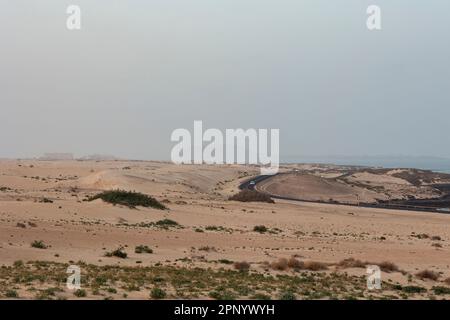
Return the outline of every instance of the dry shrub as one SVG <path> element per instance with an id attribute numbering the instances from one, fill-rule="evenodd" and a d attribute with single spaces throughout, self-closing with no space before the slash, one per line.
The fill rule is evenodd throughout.
<path id="1" fill-rule="evenodd" d="M 289 268 L 296 269 L 303 269 L 304 267 L 304 263 L 302 261 L 298 260 L 293 257 L 292 257 L 288 260 L 287 264 Z"/>
<path id="2" fill-rule="evenodd" d="M 288 267 L 288 260 L 285 258 L 280 258 L 279 260 L 271 263 L 271 268 L 275 270 L 283 271 L 287 269 Z"/>
<path id="3" fill-rule="evenodd" d="M 417 277 L 422 280 L 428 279 L 431 280 L 435 281 L 440 277 L 439 273 L 438 273 L 434 271 L 429 270 L 425 269 L 427 270 L 423 270 L 417 273 L 416 276 Z"/>
<path id="4" fill-rule="evenodd" d="M 293 257 L 292 256 L 289 260 L 285 258 L 281 258 L 271 263 L 270 266 L 273 270 L 284 271 L 288 269 L 288 268 L 300 270 L 308 270 L 312 271 L 327 270 L 329 266 L 325 263 L 314 261 L 302 261 L 298 260 Z"/>
<path id="5" fill-rule="evenodd" d="M 325 263 L 314 261 L 308 261 L 304 262 L 304 267 L 302 267 L 306 270 L 315 271 L 323 270 L 327 270 L 328 269 L 328 265 Z"/>
<path id="6" fill-rule="evenodd" d="M 341 261 L 337 264 L 338 267 L 345 268 L 365 268 L 367 264 L 368 263 L 352 258 L 348 258 Z"/>
<path id="7" fill-rule="evenodd" d="M 381 270 L 388 273 L 390 272 L 394 272 L 399 271 L 399 270 L 398 266 L 393 263 L 388 261 L 385 261 L 378 264 L 373 263 L 374 265 L 378 265 Z"/>
<path id="8" fill-rule="evenodd" d="M 235 201 L 248 202 L 261 202 L 274 203 L 274 202 L 270 197 L 269 195 L 263 193 L 257 192 L 259 191 L 245 189 L 234 195 L 229 198 L 229 200 Z"/>
<path id="9" fill-rule="evenodd" d="M 240 271 L 245 271 L 249 270 L 250 266 L 250 264 L 248 262 L 244 261 L 240 262 L 236 262 L 233 264 L 235 269 L 236 269 Z"/>

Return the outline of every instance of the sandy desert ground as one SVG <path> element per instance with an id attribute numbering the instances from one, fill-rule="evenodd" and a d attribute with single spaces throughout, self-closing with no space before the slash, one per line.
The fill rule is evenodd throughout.
<path id="1" fill-rule="evenodd" d="M 232 165 L 222 166 L 179 166 L 162 162 L 126 161 L 64 161 L 2 160 L 0 167 L 0 298 L 114 298 L 158 298 L 158 294 L 150 292 L 156 288 L 164 291 L 160 298 L 349 298 L 450 298 L 450 214 L 377 209 L 275 200 L 275 204 L 229 201 L 228 197 L 237 192 L 240 182 L 260 173 L 257 167 Z M 101 191 L 112 189 L 136 191 L 153 196 L 170 208 L 166 210 L 139 207 L 135 209 L 108 204 L 101 200 L 85 201 L 88 197 Z M 69 264 L 81 265 L 85 288 L 75 294 L 65 287 L 65 270 Z M 382 271 L 383 290 L 371 291 L 366 288 L 366 264 L 380 264 L 390 262 Z M 319 266 L 296 268 L 279 258 L 292 258 L 307 263 L 317 262 Z M 126 259 L 104 256 L 119 247 L 128 254 Z M 154 253 L 135 253 L 135 246 L 149 246 Z M 155 221 L 174 220 L 178 225 L 155 225 Z M 245 268 L 234 262 L 249 262 L 249 271 L 234 270 Z M 46 248 L 36 248 L 30 244 L 41 240 Z M 430 271 L 431 276 L 420 277 L 415 274 L 425 270 Z M 264 225 L 267 230 L 260 232 L 254 231 L 254 227 Z M 356 259 L 357 263 L 341 262 L 350 258 Z"/>

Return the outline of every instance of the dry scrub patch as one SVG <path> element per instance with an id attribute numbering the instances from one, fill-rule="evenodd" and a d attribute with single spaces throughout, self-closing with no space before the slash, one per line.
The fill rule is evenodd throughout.
<path id="1" fill-rule="evenodd" d="M 0 271 L 0 298 L 69 299 L 82 299 L 87 297 L 97 299 L 120 299 L 124 298 L 153 299 L 163 298 L 176 299 L 190 299 L 211 297 L 217 299 L 244 299 L 271 298 L 326 299 L 379 299 L 384 298 L 405 299 L 427 294 L 428 290 L 420 287 L 403 287 L 383 282 L 383 290 L 379 292 L 368 291 L 365 277 L 353 276 L 345 273 L 304 271 L 291 274 L 270 275 L 252 271 L 244 272 L 236 270 L 222 269 L 215 270 L 211 269 L 178 267 L 165 265 L 130 267 L 114 265 L 100 266 L 78 262 L 71 263 L 79 266 L 82 271 L 81 285 L 83 292 L 68 291 L 66 284 L 68 264 L 40 261 L 24 263 L 16 263 L 12 266 L 1 266 Z M 445 291 L 438 289 L 440 294 L 445 295 Z M 10 288 L 15 288 L 13 293 Z"/>

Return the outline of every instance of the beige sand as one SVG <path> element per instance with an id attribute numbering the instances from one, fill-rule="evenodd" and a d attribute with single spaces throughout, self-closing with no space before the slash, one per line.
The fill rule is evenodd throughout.
<path id="1" fill-rule="evenodd" d="M 104 162 L 86 161 L 0 161 L 0 187 L 11 188 L 0 191 L 0 264 L 11 264 L 17 260 L 44 260 L 64 262 L 81 260 L 93 264 L 110 264 L 135 265 L 138 259 L 144 266 L 158 262 L 184 264 L 176 259 L 191 258 L 194 265 L 203 266 L 210 260 L 225 259 L 258 263 L 295 255 L 301 258 L 333 263 L 349 257 L 376 262 L 391 261 L 410 273 L 427 268 L 443 273 L 443 277 L 450 277 L 450 215 L 430 213 L 399 211 L 283 201 L 277 199 L 276 204 L 231 202 L 225 199 L 236 190 L 240 181 L 258 173 L 257 168 L 241 166 L 180 166 L 159 162 L 141 162 L 119 161 Z M 132 209 L 108 204 L 98 200 L 91 202 L 82 201 L 87 196 L 102 190 L 115 188 L 140 191 L 167 202 L 168 211 L 144 208 Z M 177 221 L 183 228 L 165 230 L 122 225 L 156 221 L 165 218 Z M 112 250 L 124 245 L 130 257 L 123 260 L 104 256 L 105 252 Z M 136 245 L 148 245 L 154 249 L 154 255 L 140 255 L 133 253 Z M 270 229 L 279 228 L 281 232 L 261 234 L 253 231 L 255 225 L 264 225 Z M 50 247 L 44 250 L 30 247 L 33 240 L 41 240 Z M 441 241 L 414 237 L 414 233 L 440 237 Z M 221 231 L 204 230 L 208 226 L 224 227 Z M 44 197 L 50 199 L 54 203 L 40 203 Z M 215 247 L 209 251 L 199 250 L 203 246 Z M 199 227 L 205 232 L 195 232 Z M 24 229 L 18 223 L 26 224 Z M 437 242 L 440 247 L 432 246 Z"/>

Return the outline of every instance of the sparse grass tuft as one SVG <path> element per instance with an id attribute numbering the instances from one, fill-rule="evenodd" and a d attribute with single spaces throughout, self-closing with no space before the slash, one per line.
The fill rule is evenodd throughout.
<path id="1" fill-rule="evenodd" d="M 427 291 L 426 288 L 425 288 L 418 286 L 410 285 L 412 286 L 404 286 L 402 289 L 403 292 L 410 293 L 422 293 Z"/>
<path id="2" fill-rule="evenodd" d="M 219 259 L 218 262 L 224 264 L 233 264 L 233 261 L 226 259 Z"/>
<path id="3" fill-rule="evenodd" d="M 45 243 L 41 240 L 38 241 L 36 240 L 31 243 L 31 247 L 41 249 L 47 249 L 48 246 L 44 244 Z"/>
<path id="4" fill-rule="evenodd" d="M 87 295 L 87 294 L 85 290 L 81 289 L 77 289 L 74 293 L 75 296 L 80 298 L 88 296 Z"/>
<path id="5" fill-rule="evenodd" d="M 175 226 L 179 226 L 179 222 L 178 224 L 176 221 L 168 219 L 164 219 L 156 222 L 155 223 L 156 226 L 165 227 Z"/>
<path id="6" fill-rule="evenodd" d="M 5 294 L 6 297 L 9 298 L 18 298 L 19 296 L 17 292 L 18 291 L 13 290 L 9 289 L 11 290 L 7 290 Z"/>
<path id="7" fill-rule="evenodd" d="M 259 226 L 255 226 L 253 229 L 253 231 L 261 233 L 264 233 L 268 231 L 267 227 L 263 225 L 257 225 Z"/>
<path id="8" fill-rule="evenodd" d="M 281 293 L 279 298 L 281 299 L 279 300 L 296 300 L 296 297 L 294 293 L 290 291 L 286 291 Z"/>
<path id="9" fill-rule="evenodd" d="M 166 293 L 163 289 L 155 287 L 155 288 L 152 289 L 150 293 L 151 298 L 156 299 L 164 299 L 166 297 Z"/>
<path id="10" fill-rule="evenodd" d="M 135 253 L 140 254 L 145 253 L 149 253 L 149 254 L 153 253 L 153 250 L 147 246 L 145 245 L 140 245 L 135 247 Z"/>

